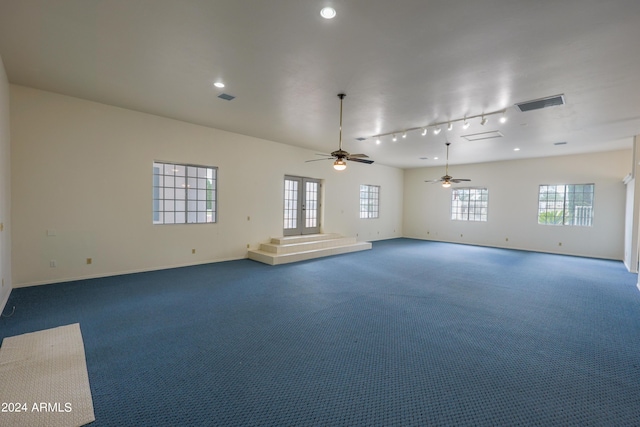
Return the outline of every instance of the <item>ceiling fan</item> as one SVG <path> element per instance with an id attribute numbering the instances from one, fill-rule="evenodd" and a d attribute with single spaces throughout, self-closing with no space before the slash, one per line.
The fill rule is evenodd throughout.
<path id="1" fill-rule="evenodd" d="M 351 154 L 342 149 L 342 109 L 343 100 L 346 95 L 343 92 L 337 95 L 340 99 L 340 116 L 339 149 L 328 154 L 317 154 L 327 158 L 322 159 L 306 160 L 309 162 L 321 160 L 334 160 L 334 169 L 340 171 L 346 169 L 346 161 L 350 161 L 368 164 L 372 164 L 374 160 L 368 160 L 368 156 L 365 154 Z"/>
<path id="2" fill-rule="evenodd" d="M 447 155 L 446 156 L 446 164 L 445 175 L 439 179 L 435 180 L 428 180 L 424 182 L 434 183 L 441 182 L 443 187 L 446 188 L 450 187 L 452 183 L 457 183 L 467 181 L 472 181 L 469 179 L 454 178 L 448 174 L 448 168 L 449 146 L 451 143 L 447 141 L 446 144 Z"/>

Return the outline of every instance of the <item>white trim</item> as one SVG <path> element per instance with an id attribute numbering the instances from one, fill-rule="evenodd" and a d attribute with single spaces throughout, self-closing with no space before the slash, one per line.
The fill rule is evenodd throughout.
<path id="1" fill-rule="evenodd" d="M 11 289 L 10 291 L 6 293 L 6 295 L 4 299 L 0 304 L 0 313 L 3 313 L 9 298 L 9 297 L 11 293 Z"/>
<path id="2" fill-rule="evenodd" d="M 59 279 L 42 281 L 30 282 L 18 284 L 19 285 L 14 284 L 13 288 L 19 288 L 44 285 L 91 279 L 116 276 L 146 272 L 163 270 L 177 268 L 214 263 L 244 259 L 248 259 L 248 255 L 243 257 L 231 257 L 190 263 L 178 264 L 169 266 L 155 267 L 123 271 L 121 272 L 107 273 L 83 276 L 63 278 Z"/>
<path id="3" fill-rule="evenodd" d="M 546 250 L 539 250 L 515 246 L 508 246 L 492 245 L 473 242 L 466 242 L 451 240 L 445 240 L 429 238 L 405 236 L 401 238 L 428 241 L 465 245 L 501 249 L 513 250 L 517 251 L 537 253 L 559 255 L 564 255 L 568 256 L 586 258 L 606 260 L 617 261 L 624 264 L 623 259 L 591 255 L 572 252 L 565 252 Z"/>

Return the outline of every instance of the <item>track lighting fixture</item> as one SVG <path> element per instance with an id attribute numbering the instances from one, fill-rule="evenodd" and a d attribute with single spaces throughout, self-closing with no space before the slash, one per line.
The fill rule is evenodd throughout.
<path id="1" fill-rule="evenodd" d="M 463 118 L 455 119 L 450 119 L 446 121 L 432 123 L 422 126 L 398 130 L 392 132 L 375 135 L 372 138 L 378 138 L 391 135 L 394 142 L 397 141 L 396 133 L 400 133 L 404 139 L 410 131 L 420 131 L 424 137 L 430 128 L 434 135 L 438 135 L 445 126 L 448 131 L 453 131 L 454 123 L 458 122 L 462 122 L 462 129 L 467 130 L 472 123 L 472 119 L 480 119 L 480 125 L 486 125 L 488 122 L 488 117 L 494 115 L 500 115 L 499 123 L 505 123 L 507 119 L 506 115 L 507 109 L 495 111 L 469 116 L 464 116 Z"/>
<path id="2" fill-rule="evenodd" d="M 378 146 L 381 142 L 381 141 L 380 137 L 377 137 L 376 139 L 376 143 Z"/>

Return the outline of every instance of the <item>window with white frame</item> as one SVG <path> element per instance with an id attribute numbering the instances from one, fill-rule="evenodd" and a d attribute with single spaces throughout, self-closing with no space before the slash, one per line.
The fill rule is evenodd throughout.
<path id="1" fill-rule="evenodd" d="M 538 224 L 547 225 L 590 226 L 592 226 L 593 216 L 594 184 L 565 184 L 561 185 L 539 185 L 539 192 L 538 219 Z"/>
<path id="2" fill-rule="evenodd" d="M 360 185 L 360 219 L 373 219 L 379 217 L 379 198 L 380 186 L 370 185 Z"/>
<path id="3" fill-rule="evenodd" d="M 451 209 L 451 219 L 465 221 L 487 221 L 488 199 L 488 188 L 452 188 Z"/>
<path id="4" fill-rule="evenodd" d="M 181 224 L 204 223 L 215 223 L 217 214 L 217 202 L 216 193 L 217 171 L 216 167 L 185 164 L 153 162 L 153 224 Z"/>

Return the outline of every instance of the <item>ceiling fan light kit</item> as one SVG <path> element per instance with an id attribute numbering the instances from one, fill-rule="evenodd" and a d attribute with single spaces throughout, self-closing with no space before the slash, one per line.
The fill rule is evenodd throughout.
<path id="1" fill-rule="evenodd" d="M 346 96 L 343 92 L 337 95 L 340 99 L 340 114 L 339 137 L 339 149 L 329 154 L 317 154 L 326 157 L 325 159 L 320 159 L 308 160 L 305 162 L 310 162 L 320 160 L 334 160 L 333 166 L 335 170 L 340 171 L 345 170 L 347 166 L 346 161 L 350 161 L 369 164 L 375 163 L 373 160 L 369 160 L 367 154 L 352 154 L 342 149 L 342 127 L 343 105 L 343 100 Z"/>
<path id="2" fill-rule="evenodd" d="M 337 159 L 334 163 L 334 166 L 333 166 L 335 170 L 341 171 L 345 169 L 346 169 L 346 163 L 345 161 L 341 159 Z"/>
<path id="3" fill-rule="evenodd" d="M 446 162 L 445 175 L 439 179 L 433 180 L 428 180 L 424 182 L 437 183 L 441 182 L 443 188 L 450 188 L 452 183 L 467 182 L 472 181 L 469 179 L 455 178 L 449 175 L 448 172 L 449 147 L 451 143 L 447 141 L 446 144 L 446 154 L 447 152 Z"/>

